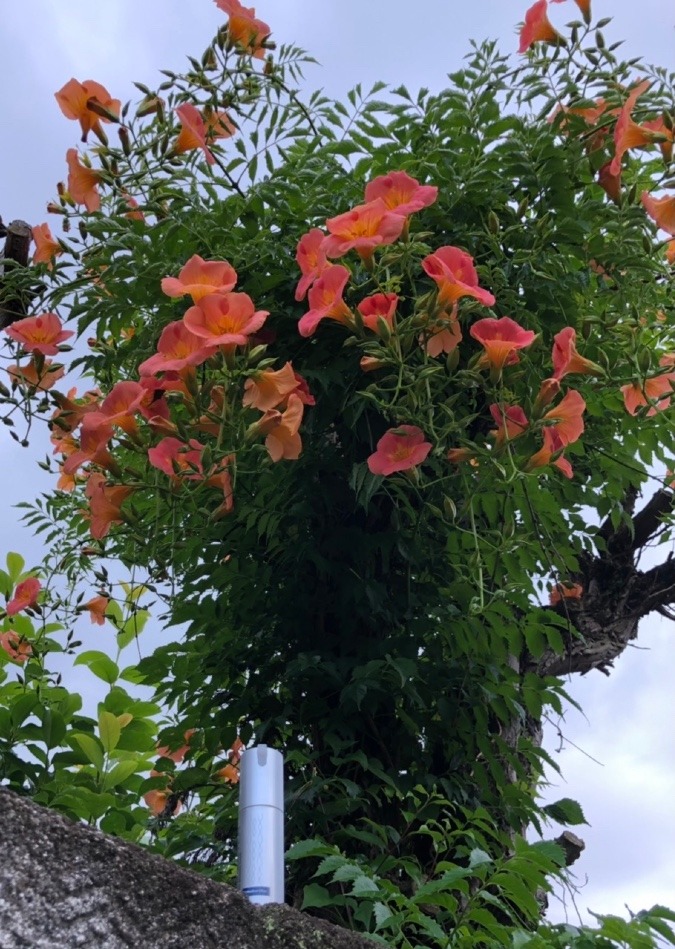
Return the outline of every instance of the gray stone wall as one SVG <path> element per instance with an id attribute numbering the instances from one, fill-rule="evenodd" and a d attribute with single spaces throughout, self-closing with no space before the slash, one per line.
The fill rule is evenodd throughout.
<path id="1" fill-rule="evenodd" d="M 129 843 L 105 835 L 95 829 L 72 823 L 61 815 L 0 788 L 0 949 L 220 949 L 368 949 L 374 942 L 282 906 L 253 907 L 237 890 L 210 881 Z"/>

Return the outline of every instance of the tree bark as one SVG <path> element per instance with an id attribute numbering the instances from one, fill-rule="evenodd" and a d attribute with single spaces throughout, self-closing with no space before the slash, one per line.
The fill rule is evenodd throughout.
<path id="1" fill-rule="evenodd" d="M 5 242 L 2 260 L 11 260 L 23 267 L 27 266 L 30 246 L 32 238 L 32 229 L 26 222 L 19 220 L 12 221 L 6 227 L 0 218 L 0 237 L 5 237 Z M 26 300 L 16 296 L 7 296 L 3 293 L 4 287 L 4 263 L 0 271 L 0 330 L 6 328 L 26 315 L 27 311 Z"/>
<path id="2" fill-rule="evenodd" d="M 531 657 L 526 661 L 527 669 L 542 675 L 564 676 L 573 673 L 586 673 L 596 668 L 608 675 L 614 662 L 637 636 L 639 621 L 654 610 L 674 619 L 668 609 L 669 604 L 675 603 L 675 560 L 671 553 L 663 563 L 646 570 L 640 570 L 637 565 L 646 546 L 662 532 L 675 506 L 675 495 L 671 490 L 658 490 L 638 513 L 634 513 L 636 494 L 632 490 L 623 501 L 625 520 L 615 529 L 609 519 L 597 530 L 597 551 L 594 555 L 584 554 L 580 560 L 580 571 L 569 579 L 583 587 L 580 599 L 563 598 L 555 609 L 570 622 L 565 651 L 562 655 L 547 651 L 538 660 Z"/>

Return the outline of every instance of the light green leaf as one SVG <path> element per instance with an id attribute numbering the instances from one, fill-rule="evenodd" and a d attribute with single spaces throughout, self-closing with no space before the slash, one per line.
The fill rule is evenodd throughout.
<path id="1" fill-rule="evenodd" d="M 116 681 L 119 676 L 119 669 L 116 663 L 108 656 L 102 652 L 94 650 L 90 650 L 79 654 L 75 660 L 74 665 L 86 665 L 92 673 L 107 683 L 112 684 Z"/>
<path id="2" fill-rule="evenodd" d="M 135 759 L 131 759 L 117 762 L 114 766 L 108 773 L 104 775 L 102 785 L 104 791 L 109 790 L 122 783 L 136 771 L 139 766 L 139 762 Z"/>
<path id="3" fill-rule="evenodd" d="M 74 741 L 78 744 L 82 751 L 91 763 L 96 767 L 99 772 L 103 772 L 104 762 L 104 758 L 103 749 L 99 741 L 94 737 L 87 734 L 80 733 L 72 736 Z"/>
<path id="4" fill-rule="evenodd" d="M 15 552 L 9 552 L 6 557 L 7 568 L 9 576 L 13 583 L 16 583 L 24 570 L 25 566 L 25 560 L 21 555 Z"/>
<path id="5" fill-rule="evenodd" d="M 99 732 L 102 744 L 105 750 L 108 754 L 116 748 L 121 734 L 121 725 L 117 717 L 109 711 L 102 710 L 99 715 Z"/>

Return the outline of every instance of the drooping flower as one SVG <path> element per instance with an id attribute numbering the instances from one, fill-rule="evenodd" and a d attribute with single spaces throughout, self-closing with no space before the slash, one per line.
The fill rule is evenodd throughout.
<path id="1" fill-rule="evenodd" d="M 366 186 L 365 193 L 365 202 L 370 202 L 379 198 L 383 200 L 388 210 L 400 215 L 407 216 L 433 204 L 437 199 L 438 187 L 429 185 L 422 185 L 404 171 L 394 171 L 375 179 Z"/>
<path id="2" fill-rule="evenodd" d="M 63 470 L 63 465 L 59 465 L 59 477 L 56 484 L 56 490 L 67 492 L 73 492 L 78 483 L 78 479 L 72 474 L 66 474 Z"/>
<path id="3" fill-rule="evenodd" d="M 398 295 L 394 293 L 378 293 L 364 299 L 357 308 L 362 317 L 364 326 L 378 335 L 382 335 L 379 319 L 384 320 L 390 331 L 394 329 L 394 316 L 398 302 Z"/>
<path id="4" fill-rule="evenodd" d="M 12 598 L 6 606 L 6 612 L 8 616 L 13 616 L 26 609 L 37 606 L 37 598 L 41 589 L 41 584 L 38 578 L 33 577 L 29 577 L 17 585 Z"/>
<path id="5" fill-rule="evenodd" d="M 10 630 L 0 634 L 0 646 L 4 651 L 12 660 L 21 664 L 25 663 L 32 654 L 32 645 L 24 638 L 14 631 Z"/>
<path id="6" fill-rule="evenodd" d="M 575 390 L 569 390 L 557 406 L 550 409 L 542 418 L 548 427 L 543 432 L 555 430 L 556 435 L 564 447 L 578 440 L 584 430 L 583 414 L 587 405 L 580 393 Z"/>
<path id="7" fill-rule="evenodd" d="M 658 144 L 663 156 L 664 162 L 668 164 L 672 161 L 674 138 L 674 130 L 666 125 L 662 115 L 654 119 L 648 120 L 643 123 L 643 127 L 656 134 L 654 141 Z"/>
<path id="8" fill-rule="evenodd" d="M 226 261 L 206 261 L 201 256 L 194 254 L 183 266 L 178 277 L 166 277 L 162 279 L 161 284 L 162 291 L 169 297 L 176 298 L 189 294 L 196 305 L 205 296 L 213 294 L 230 292 L 236 284 L 237 274 L 233 267 Z"/>
<path id="9" fill-rule="evenodd" d="M 63 330 L 61 321 L 55 313 L 46 313 L 39 316 L 25 318 L 10 325 L 5 331 L 9 337 L 21 344 L 25 351 L 45 355 L 56 355 L 59 351 L 58 345 L 74 335 L 73 331 Z"/>
<path id="10" fill-rule="evenodd" d="M 230 347 L 247 345 L 250 336 L 258 331 L 263 325 L 268 315 L 268 311 L 256 311 L 252 299 L 246 293 L 209 294 L 200 299 L 198 304 L 188 309 L 183 318 L 185 324 L 192 333 L 206 341 L 209 346 L 223 346 Z"/>
<path id="11" fill-rule="evenodd" d="M 523 434 L 530 424 L 521 406 L 508 406 L 494 402 L 489 408 L 491 414 L 498 428 L 490 433 L 495 436 L 495 447 L 500 447 L 506 442 L 511 441 Z"/>
<path id="12" fill-rule="evenodd" d="M 34 359 L 22 365 L 9 366 L 6 371 L 17 385 L 28 388 L 32 390 L 47 391 L 52 388 L 54 384 L 65 375 L 65 367 L 61 364 L 57 364 L 48 359 L 44 360 L 39 369 Z"/>
<path id="13" fill-rule="evenodd" d="M 82 83 L 72 78 L 55 95 L 58 105 L 65 116 L 70 119 L 79 121 L 82 132 L 82 142 L 87 141 L 88 132 L 92 131 L 102 139 L 106 140 L 100 125 L 101 121 L 108 123 L 113 120 L 95 111 L 90 107 L 98 105 L 101 109 L 119 118 L 121 106 L 120 101 L 112 98 L 104 86 L 93 80 L 86 80 Z"/>
<path id="14" fill-rule="evenodd" d="M 563 582 L 557 582 L 550 591 L 549 601 L 551 606 L 555 606 L 565 599 L 580 599 L 583 594 L 583 586 L 577 583 Z"/>
<path id="15" fill-rule="evenodd" d="M 69 149 L 66 154 L 67 163 L 69 171 L 67 183 L 68 192 L 76 204 L 83 204 L 88 212 L 92 213 L 100 209 L 101 200 L 97 187 L 103 180 L 100 173 L 82 164 L 76 149 Z"/>
<path id="16" fill-rule="evenodd" d="M 530 458 L 526 466 L 527 471 L 553 464 L 568 478 L 573 478 L 573 469 L 568 460 L 561 456 L 565 446 L 561 437 L 554 427 L 543 429 L 543 439 L 544 443 L 541 449 Z"/>
<path id="17" fill-rule="evenodd" d="M 268 410 L 260 420 L 254 426 L 255 433 L 266 435 L 265 446 L 274 463 L 283 459 L 296 460 L 300 457 L 302 446 L 299 430 L 304 411 L 303 401 L 294 393 L 290 393 L 288 400 L 288 405 L 283 413 L 275 409 Z"/>
<path id="18" fill-rule="evenodd" d="M 184 103 L 175 110 L 181 125 L 181 130 L 172 149 L 175 154 L 180 154 L 197 149 L 201 149 L 208 164 L 213 164 L 215 159 L 208 146 L 207 139 L 207 127 L 201 114 L 197 108 L 190 103 Z"/>
<path id="19" fill-rule="evenodd" d="M 176 437 L 164 437 L 155 447 L 148 449 L 148 459 L 152 465 L 165 473 L 168 477 L 175 479 L 182 476 L 190 480 L 203 480 L 203 470 L 202 457 L 204 446 L 195 439 L 190 439 L 188 445 Z"/>
<path id="20" fill-rule="evenodd" d="M 401 235 L 405 222 L 403 217 L 388 210 L 383 200 L 379 199 L 360 205 L 345 213 L 326 220 L 326 226 L 330 235 L 324 239 L 323 248 L 327 256 L 332 258 L 344 256 L 350 250 L 354 249 L 367 264 L 372 260 L 373 252 L 376 247 L 393 243 Z"/>
<path id="21" fill-rule="evenodd" d="M 310 290 L 308 298 L 310 309 L 300 320 L 298 324 L 298 329 L 301 336 L 307 337 L 313 334 L 320 321 L 325 318 L 334 320 L 344 325 L 352 325 L 353 317 L 349 308 L 342 299 L 342 294 L 350 276 L 349 270 L 340 265 L 331 265 L 316 281 Z"/>
<path id="22" fill-rule="evenodd" d="M 104 625 L 106 611 L 110 602 L 108 597 L 101 595 L 97 595 L 84 604 L 82 608 L 89 611 L 91 622 L 97 625 Z"/>
<path id="23" fill-rule="evenodd" d="M 210 487 L 216 487 L 222 492 L 223 500 L 219 507 L 215 509 L 211 516 L 215 518 L 227 515 L 232 512 L 234 505 L 233 490 L 231 478 L 229 472 L 229 466 L 234 456 L 227 456 L 213 472 L 209 476 L 204 483 Z"/>
<path id="24" fill-rule="evenodd" d="M 596 129 L 593 134 L 584 136 L 586 153 L 591 153 L 602 147 L 605 143 L 610 133 L 608 125 L 604 123 L 600 124 L 600 119 L 606 119 L 619 113 L 620 108 L 609 108 L 607 100 L 601 97 L 594 100 L 594 104 L 590 106 L 572 106 L 558 105 L 548 121 L 553 122 L 561 112 L 563 116 L 559 121 L 559 128 L 564 131 L 570 124 L 566 116 L 578 116 L 589 126 Z"/>
<path id="25" fill-rule="evenodd" d="M 446 312 L 425 328 L 419 339 L 420 345 L 425 346 L 427 354 L 433 357 L 437 357 L 442 353 L 450 354 L 457 348 L 463 337 L 462 330 L 458 320 L 458 304 L 455 304 L 450 312 Z"/>
<path id="26" fill-rule="evenodd" d="M 90 532 L 95 539 L 101 539 L 107 535 L 112 525 L 122 523 L 124 518 L 121 508 L 125 500 L 134 492 L 133 488 L 122 485 L 108 485 L 104 475 L 98 472 L 93 472 L 89 477 L 85 491 L 89 504 L 89 510 L 87 515 L 90 519 Z"/>
<path id="27" fill-rule="evenodd" d="M 602 187 L 605 192 L 616 205 L 620 204 L 621 198 L 621 169 L 616 173 L 612 173 L 612 161 L 608 161 L 602 165 L 598 171 L 597 180 L 598 184 Z"/>
<path id="28" fill-rule="evenodd" d="M 534 341 L 536 334 L 523 328 L 507 316 L 500 319 L 487 318 L 478 321 L 471 326 L 470 335 L 485 347 L 485 352 L 478 365 L 487 364 L 496 371 L 500 371 L 506 365 L 511 365 L 519 361 L 517 350 L 528 347 Z"/>
<path id="29" fill-rule="evenodd" d="M 113 428 L 106 417 L 97 411 L 86 414 L 82 421 L 80 431 L 80 448 L 69 456 L 64 463 L 63 470 L 66 474 L 73 474 L 83 465 L 88 463 L 97 465 L 102 468 L 109 469 L 114 466 L 114 461 L 108 449 L 108 445 L 114 433 Z"/>
<path id="30" fill-rule="evenodd" d="M 540 387 L 533 404 L 532 411 L 534 417 L 538 418 L 546 407 L 551 404 L 558 395 L 561 388 L 560 381 L 552 377 L 542 380 Z"/>
<path id="31" fill-rule="evenodd" d="M 160 372 L 179 372 L 185 368 L 200 365 L 208 359 L 215 350 L 215 346 L 207 344 L 204 338 L 195 334 L 180 320 L 169 324 L 163 328 L 157 347 L 157 352 L 139 365 L 139 375 L 147 376 Z"/>
<path id="32" fill-rule="evenodd" d="M 524 24 L 520 32 L 520 43 L 518 51 L 521 54 L 525 52 L 536 42 L 556 43 L 562 39 L 561 35 L 555 29 L 548 18 L 547 7 L 547 0 L 538 0 L 526 11 Z"/>
<path id="33" fill-rule="evenodd" d="M 659 228 L 670 234 L 675 236 L 675 195 L 666 195 L 660 198 L 654 198 L 649 192 L 644 191 L 641 196 L 641 201 L 647 213 L 655 222 Z"/>
<path id="34" fill-rule="evenodd" d="M 206 127 L 206 135 L 207 141 L 211 142 L 225 138 L 232 137 L 237 130 L 232 120 L 227 112 L 220 110 L 216 110 L 206 107 L 202 115 L 203 120 Z"/>
<path id="35" fill-rule="evenodd" d="M 634 382 L 621 387 L 624 399 L 624 405 L 629 414 L 635 415 L 642 406 L 650 406 L 646 414 L 651 417 L 669 406 L 675 383 L 675 372 L 667 372 L 639 382 Z M 660 366 L 665 368 L 673 365 L 672 356 L 665 355 L 660 359 Z"/>
<path id="36" fill-rule="evenodd" d="M 285 400 L 287 396 L 298 388 L 298 383 L 291 363 L 287 362 L 282 368 L 276 371 L 266 370 L 256 373 L 253 377 L 246 380 L 243 401 L 244 407 L 252 407 L 264 412 L 276 407 Z"/>
<path id="37" fill-rule="evenodd" d="M 238 0 L 215 0 L 216 6 L 229 15 L 228 34 L 230 40 L 244 51 L 255 58 L 261 59 L 265 56 L 264 44 L 271 32 L 270 27 L 265 23 L 255 17 L 255 8 L 244 7 Z"/>
<path id="38" fill-rule="evenodd" d="M 367 460 L 368 467 L 372 474 L 387 476 L 400 471 L 408 470 L 422 463 L 427 457 L 433 446 L 430 442 L 425 441 L 425 436 L 420 428 L 413 425 L 402 425 L 386 432 L 378 442 L 374 453 L 369 456 Z"/>
<path id="39" fill-rule="evenodd" d="M 611 174 L 616 175 L 620 173 L 622 156 L 630 149 L 650 144 L 654 141 L 655 133 L 645 127 L 639 125 L 632 119 L 632 112 L 638 99 L 651 85 L 650 80 L 643 80 L 632 89 L 620 112 L 614 131 L 615 153 L 609 168 Z"/>
<path id="40" fill-rule="evenodd" d="M 461 298 L 467 296 L 474 298 L 487 307 L 495 304 L 495 298 L 489 291 L 481 289 L 478 285 L 478 276 L 471 256 L 459 248 L 451 246 L 443 246 L 421 261 L 424 271 L 438 284 L 438 301 L 441 306 L 451 305 Z"/>
<path id="41" fill-rule="evenodd" d="M 323 245 L 326 235 L 320 228 L 314 228 L 302 236 L 297 246 L 296 260 L 303 276 L 297 286 L 295 294 L 296 301 L 302 301 L 311 286 L 330 265 L 327 259 Z"/>
<path id="42" fill-rule="evenodd" d="M 108 424 L 117 425 L 130 435 L 136 435 L 138 431 L 134 415 L 140 411 L 140 406 L 147 396 L 147 390 L 137 382 L 129 381 L 121 381 L 116 383 L 101 404 L 100 411 Z"/>
<path id="43" fill-rule="evenodd" d="M 65 395 L 58 391 L 53 392 L 53 397 L 59 406 L 52 416 L 51 424 L 53 429 L 59 432 L 72 432 L 81 422 L 85 415 L 98 410 L 101 399 L 101 393 L 97 390 L 91 390 L 85 393 L 80 401 L 75 401 L 77 390 L 73 388 Z"/>
<path id="44" fill-rule="evenodd" d="M 35 225 L 32 229 L 32 234 L 36 247 L 33 257 L 33 264 L 43 263 L 47 265 L 47 269 L 52 270 L 55 258 L 63 253 L 63 249 L 57 240 L 55 240 L 52 234 L 48 222 L 43 224 Z"/>
<path id="45" fill-rule="evenodd" d="M 572 327 L 566 327 L 555 335 L 552 356 L 554 371 L 552 379 L 561 380 L 566 375 L 572 373 L 597 375 L 603 372 L 598 365 L 583 357 L 577 352 L 575 343 L 576 339 L 576 330 Z"/>

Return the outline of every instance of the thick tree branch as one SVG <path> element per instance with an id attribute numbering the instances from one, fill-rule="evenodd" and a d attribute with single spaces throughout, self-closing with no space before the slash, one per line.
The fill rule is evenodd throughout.
<path id="1" fill-rule="evenodd" d="M 581 558 L 580 569 L 571 579 L 583 587 L 583 595 L 579 600 L 563 599 L 556 609 L 569 620 L 569 631 L 563 655 L 547 652 L 537 660 L 531 658 L 525 665 L 543 675 L 565 675 L 576 672 L 585 673 L 595 668 L 607 674 L 613 663 L 637 636 L 639 621 L 654 610 L 662 611 L 675 601 L 675 560 L 671 554 L 664 563 L 645 571 L 638 570 L 636 563 L 643 548 L 661 529 L 664 519 L 675 508 L 675 495 L 671 491 L 659 490 L 637 514 L 633 514 L 636 498 L 632 489 L 624 501 L 624 508 L 632 517 L 632 525 L 623 523 L 615 530 L 609 521 L 604 522 L 597 534 L 604 542 L 602 551 L 594 555 L 586 554 Z"/>

